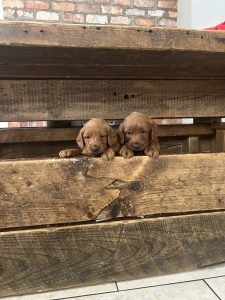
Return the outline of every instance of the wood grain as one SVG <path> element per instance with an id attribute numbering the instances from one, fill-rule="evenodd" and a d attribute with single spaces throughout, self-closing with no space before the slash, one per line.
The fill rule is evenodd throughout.
<path id="1" fill-rule="evenodd" d="M 78 134 L 81 127 L 74 127 L 72 128 L 20 128 L 0 129 L 0 144 L 8 143 L 43 142 L 52 142 L 59 141 L 57 142 L 66 141 L 74 141 Z M 196 125 L 159 125 L 158 134 L 159 137 L 182 136 L 197 135 L 209 135 L 214 133 L 214 129 L 209 125 L 205 124 L 201 125 L 200 124 Z"/>
<path id="2" fill-rule="evenodd" d="M 90 77 L 113 78 L 126 78 L 181 77 L 201 76 L 205 77 L 220 76 L 224 78 L 225 58 L 224 44 L 225 34 L 220 32 L 158 28 L 103 26 L 85 26 L 54 24 L 46 24 L 13 22 L 3 21 L 1 25 L 0 36 L 0 62 L 1 66 L 0 77 L 42 77 L 67 77 L 86 78 Z"/>
<path id="3" fill-rule="evenodd" d="M 58 153 L 63 149 L 69 149 L 77 147 L 74 139 L 68 141 L 53 141 L 47 142 L 49 141 L 35 142 L 18 142 L 14 143 L 12 142 L 4 144 L 0 144 L 0 159 L 12 159 L 27 158 L 31 158 L 58 157 Z M 189 149 L 186 146 L 186 139 L 183 137 L 174 137 L 170 138 L 166 137 L 159 138 L 161 150 L 161 154 L 172 154 L 189 153 Z M 210 144 L 212 139 L 211 136 L 207 136 L 207 140 Z M 209 151 L 205 151 L 206 149 L 200 152 L 213 152 L 211 148 L 208 146 Z M 29 134 L 28 134 L 25 139 L 29 139 Z"/>
<path id="4" fill-rule="evenodd" d="M 140 111 L 148 114 L 154 118 L 209 117 L 221 117 L 225 116 L 225 109 L 224 105 L 225 93 L 225 80 L 117 80 L 2 80 L 0 83 L 0 121 L 70 120 L 76 120 L 89 119 L 95 117 L 107 119 L 123 119 L 125 116 L 133 111 Z"/>
<path id="5" fill-rule="evenodd" d="M 55 46 L 59 48 L 65 47 L 72 48 L 89 48 L 134 49 L 138 49 L 179 50 L 184 50 L 214 52 L 219 53 L 224 51 L 224 40 L 225 34 L 219 31 L 215 32 L 199 30 L 162 28 L 130 27 L 106 26 L 97 26 L 57 24 L 53 24 L 11 21 L 0 21 L 1 29 L 0 35 L 1 41 L 0 45 L 25 46 L 38 46 L 51 47 Z"/>
<path id="6" fill-rule="evenodd" d="M 216 130 L 216 135 L 215 148 L 216 152 L 225 152 L 225 130 Z"/>
<path id="7" fill-rule="evenodd" d="M 224 262 L 225 258 L 225 213 L 199 214 L 190 216 L 186 216 L 139 220 L 83 225 L 5 232 L 0 233 L 0 263 L 1 267 L 0 282 L 0 296 L 6 296 L 25 293 L 30 293 L 112 281 L 119 280 L 126 280 L 197 269 L 209 265 Z"/>
<path id="8" fill-rule="evenodd" d="M 100 159 L 77 158 L 69 159 L 46 159 L 11 161 L 0 161 L 1 182 L 0 187 L 0 228 L 74 222 L 79 222 L 98 219 L 107 219 L 130 216 L 150 215 L 164 213 L 179 213 L 183 212 L 225 209 L 224 187 L 225 173 L 225 154 L 206 154 L 161 156 L 157 161 L 146 157 L 136 157 L 128 160 L 118 157 L 112 162 L 106 162 Z"/>

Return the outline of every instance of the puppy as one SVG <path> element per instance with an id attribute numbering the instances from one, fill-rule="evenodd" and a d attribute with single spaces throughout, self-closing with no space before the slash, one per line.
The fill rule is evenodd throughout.
<path id="1" fill-rule="evenodd" d="M 107 160 L 112 160 L 117 152 L 119 153 L 120 146 L 118 136 L 116 131 L 112 128 L 102 119 L 96 119 L 96 118 L 88 121 L 83 127 L 80 131 L 76 140 L 77 144 L 81 150 L 80 152 L 85 155 L 90 156 L 100 156 Z M 59 156 L 64 157 L 77 156 L 77 149 L 68 149 L 60 151 Z"/>
<path id="2" fill-rule="evenodd" d="M 142 152 L 150 157 L 157 158 L 159 155 L 160 148 L 157 137 L 157 130 L 158 128 L 156 123 L 150 118 L 146 115 L 142 113 L 137 112 L 133 112 L 125 118 L 119 127 L 118 132 L 120 140 L 121 145 L 123 145 L 120 150 L 120 155 L 125 158 L 129 158 L 133 157 L 135 153 Z"/>

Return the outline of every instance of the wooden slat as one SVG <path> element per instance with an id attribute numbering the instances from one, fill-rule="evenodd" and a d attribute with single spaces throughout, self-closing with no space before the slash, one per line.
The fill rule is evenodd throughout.
<path id="1" fill-rule="evenodd" d="M 56 289 L 67 288 L 75 286 L 100 283 L 109 281 L 134 279 L 143 277 L 159 275 L 196 269 L 225 261 L 225 212 L 222 213 L 198 214 L 198 215 L 127 221 L 113 222 L 102 224 L 95 224 L 31 230 L 25 230 L 10 232 L 2 232 L 0 236 L 0 262 L 1 266 L 0 283 L 0 296 L 6 296 L 18 294 L 38 292 Z"/>
<path id="2" fill-rule="evenodd" d="M 0 161 L 1 182 L 0 187 L 0 228 L 72 222 L 78 222 L 99 219 L 107 219 L 128 216 L 136 216 L 163 213 L 171 213 L 225 209 L 224 187 L 225 173 L 225 154 L 206 154 L 161 156 L 156 160 L 145 157 L 137 157 L 127 160 L 118 157 L 112 162 L 106 162 L 101 159 L 76 158 L 70 159 L 59 159 L 8 161 Z"/>
<path id="3" fill-rule="evenodd" d="M 216 152 L 225 152 L 225 130 L 216 130 L 216 138 L 215 145 L 216 143 L 215 148 Z"/>
<path id="4" fill-rule="evenodd" d="M 24 128 L 4 129 L 0 129 L 0 144 L 5 143 L 14 143 L 33 142 L 60 141 L 58 142 L 65 141 L 75 141 L 76 136 L 77 136 L 80 129 L 78 126 L 73 128 Z M 160 137 L 178 136 L 201 135 L 206 135 L 213 134 L 214 130 L 208 125 L 160 125 L 158 135 Z"/>
<path id="5" fill-rule="evenodd" d="M 0 70 L 0 79 L 7 79 L 63 79 L 99 79 L 103 80 L 108 79 L 130 79 L 134 80 L 139 79 L 204 79 L 209 80 L 218 79 L 224 79 L 224 72 L 225 64 L 220 64 L 220 57 L 218 60 L 206 65 L 207 57 L 202 61 L 203 66 L 197 67 L 200 59 L 190 59 L 190 64 L 195 63 L 196 67 L 188 68 L 182 65 L 185 58 L 182 57 L 178 60 L 176 55 L 173 60 L 166 62 L 166 67 L 159 65 L 160 64 L 155 65 L 151 64 L 143 66 L 113 66 L 109 65 L 105 66 L 61 65 L 17 65 L 19 64 L 8 65 L 2 64 Z M 168 57 L 168 54 L 164 53 L 165 57 Z M 156 59 L 151 57 L 151 61 Z M 162 58 L 158 58 L 159 62 Z M 177 68 L 178 65 L 181 68 Z"/>
<path id="6" fill-rule="evenodd" d="M 85 26 L 61 24 L 53 24 L 11 21 L 1 21 L 0 26 L 1 30 L 0 35 L 1 40 L 0 45 L 25 46 L 38 46 L 64 48 L 62 47 L 75 48 L 100 48 L 105 49 L 109 48 L 116 49 L 148 49 L 152 50 L 156 49 L 161 50 L 183 50 L 224 53 L 224 33 L 219 31 L 215 32 L 198 30 L 185 30 L 181 29 L 161 28 L 132 27 L 104 26 Z"/>
<path id="7" fill-rule="evenodd" d="M 77 147 L 74 139 L 70 141 L 44 142 L 26 142 L 14 143 L 0 144 L 0 159 L 10 159 L 29 158 L 54 157 L 58 157 L 58 153 L 63 149 L 69 149 Z M 174 138 L 159 138 L 160 146 L 161 147 L 160 154 L 174 154 L 189 153 L 185 147 L 185 139 L 182 137 L 176 137 Z M 209 152 L 214 152 L 212 151 L 206 151 Z M 204 150 L 200 152 L 205 152 Z"/>
<path id="8" fill-rule="evenodd" d="M 225 116 L 225 108 L 224 104 L 225 94 L 225 80 L 119 80 L 15 80 L 2 80 L 0 83 L 0 121 L 71 120 L 89 119 L 94 117 L 98 117 L 108 119 L 122 119 L 128 114 L 133 111 L 141 111 L 147 113 L 151 116 L 157 118 L 204 117 L 221 117 Z"/>
<path id="9" fill-rule="evenodd" d="M 29 158 L 54 157 L 58 157 L 58 153 L 63 149 L 67 149 L 76 148 L 76 146 L 75 141 L 62 141 L 60 142 L 34 142 L 14 143 L 0 144 L 0 159 L 10 159 Z"/>
<path id="10" fill-rule="evenodd" d="M 0 25 L 0 62 L 1 66 L 0 77 L 25 76 L 45 76 L 86 78 L 90 77 L 127 78 L 137 77 L 142 78 L 162 77 L 199 76 L 207 77 L 218 76 L 224 76 L 225 60 L 224 44 L 225 34 L 219 31 L 215 32 L 207 31 L 188 30 L 161 28 L 126 27 L 94 26 L 83 26 L 13 22 L 3 21 Z"/>

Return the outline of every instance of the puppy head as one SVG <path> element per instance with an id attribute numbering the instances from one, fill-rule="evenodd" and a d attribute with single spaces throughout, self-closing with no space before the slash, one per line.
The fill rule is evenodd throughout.
<path id="1" fill-rule="evenodd" d="M 143 151 L 147 149 L 151 142 L 156 140 L 157 142 L 157 124 L 153 121 L 146 115 L 142 113 L 136 112 L 134 112 L 129 115 L 128 115 L 120 126 L 118 132 L 120 140 L 121 145 L 127 145 L 127 147 L 133 151 Z"/>
<path id="2" fill-rule="evenodd" d="M 90 119 L 84 126 L 80 131 L 76 140 L 77 143 L 79 147 L 83 150 L 82 153 L 87 155 L 90 156 L 96 156 L 100 155 L 105 151 L 108 146 L 111 146 L 117 142 L 117 135 L 114 131 L 104 120 L 100 119 Z"/>

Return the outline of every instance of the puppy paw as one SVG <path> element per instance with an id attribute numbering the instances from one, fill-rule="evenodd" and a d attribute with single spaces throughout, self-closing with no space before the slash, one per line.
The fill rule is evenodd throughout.
<path id="1" fill-rule="evenodd" d="M 153 158 L 158 158 L 159 157 L 159 153 L 158 149 L 157 149 L 153 147 L 150 148 L 145 151 L 145 153 L 146 155 Z"/>
<path id="2" fill-rule="evenodd" d="M 106 150 L 101 156 L 102 158 L 109 161 L 114 159 L 115 155 L 114 151 L 111 149 L 110 148 L 106 149 Z"/>
<path id="3" fill-rule="evenodd" d="M 70 157 L 74 155 L 74 149 L 66 149 L 59 152 L 59 157 L 63 158 Z"/>
<path id="4" fill-rule="evenodd" d="M 134 155 L 133 151 L 128 148 L 125 146 L 123 146 L 120 150 L 120 155 L 124 157 L 125 158 L 130 158 L 134 156 Z"/>

